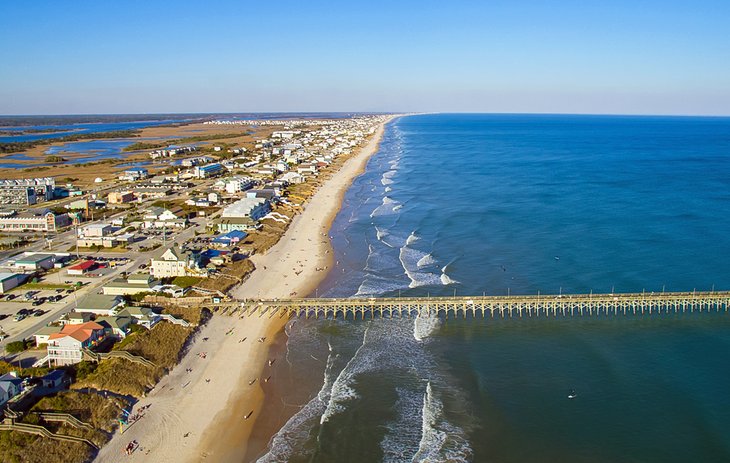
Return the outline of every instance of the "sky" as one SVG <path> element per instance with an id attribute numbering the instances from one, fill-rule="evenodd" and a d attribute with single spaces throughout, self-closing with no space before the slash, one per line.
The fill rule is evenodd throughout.
<path id="1" fill-rule="evenodd" d="M 683 0 L 583 0 L 379 1 L 274 1 L 221 0 L 164 2 L 155 0 L 7 1 L 0 2 L 0 114 L 47 114 L 330 111 L 449 112 L 730 115 L 730 0 Z"/>

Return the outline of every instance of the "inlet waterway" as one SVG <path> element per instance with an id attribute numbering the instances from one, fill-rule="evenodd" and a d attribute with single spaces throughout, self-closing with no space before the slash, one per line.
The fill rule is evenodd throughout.
<path id="1" fill-rule="evenodd" d="M 730 118 L 441 114 L 402 117 L 388 125 L 380 149 L 347 193 L 331 230 L 337 263 L 317 292 L 323 296 L 514 294 L 589 292 L 692 291 L 730 288 Z M 267 449 L 247 458 L 261 461 L 334 462 L 488 461 L 493 462 L 653 462 L 730 461 L 730 399 L 726 392 L 730 386 L 730 315 L 726 313 L 544 319 L 317 321 L 290 321 L 282 361 L 278 362 L 269 401 L 281 427 Z"/>

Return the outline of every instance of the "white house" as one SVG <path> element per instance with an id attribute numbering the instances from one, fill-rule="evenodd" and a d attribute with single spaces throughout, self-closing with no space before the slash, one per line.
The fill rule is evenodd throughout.
<path id="1" fill-rule="evenodd" d="M 159 207 L 153 207 L 148 209 L 144 216 L 144 228 L 181 228 L 186 226 L 188 222 L 186 218 L 180 218 L 171 211 L 167 209 Z"/>
<path id="2" fill-rule="evenodd" d="M 246 197 L 226 207 L 221 215 L 221 218 L 218 224 L 218 231 L 221 233 L 226 233 L 233 230 L 249 230 L 258 226 L 258 220 L 265 216 L 271 210 L 269 201 L 263 198 L 250 198 Z"/>
<path id="3" fill-rule="evenodd" d="M 87 349 L 97 346 L 104 338 L 104 327 L 94 322 L 89 322 L 78 325 L 66 324 L 59 333 L 53 334 L 49 337 L 47 351 L 47 360 L 49 365 L 54 364 L 57 366 L 79 363 L 83 357 L 83 349 Z"/>
<path id="4" fill-rule="evenodd" d="M 174 246 L 163 251 L 159 257 L 151 259 L 150 272 L 151 276 L 158 278 L 168 278 L 180 276 L 207 276 L 206 272 L 200 268 L 197 254 L 187 252 L 183 252 Z"/>
<path id="5" fill-rule="evenodd" d="M 233 194 L 250 189 L 255 185 L 252 179 L 245 177 L 234 177 L 225 182 L 225 191 L 228 193 Z"/>

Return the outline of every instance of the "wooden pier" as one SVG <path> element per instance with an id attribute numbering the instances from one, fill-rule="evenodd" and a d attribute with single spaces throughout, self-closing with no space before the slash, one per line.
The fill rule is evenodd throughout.
<path id="1" fill-rule="evenodd" d="M 429 317 L 466 317 L 482 318 L 556 317 L 673 313 L 703 311 L 727 311 L 730 304 L 730 291 L 708 292 L 656 292 L 604 294 L 579 294 L 443 297 L 363 298 L 313 298 L 229 301 L 217 305 L 225 313 L 249 316 L 363 319 L 375 317 L 384 318 Z"/>

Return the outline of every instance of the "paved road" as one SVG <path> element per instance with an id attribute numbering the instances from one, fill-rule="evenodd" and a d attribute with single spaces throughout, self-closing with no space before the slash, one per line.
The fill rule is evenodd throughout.
<path id="1" fill-rule="evenodd" d="M 54 321 L 75 308 L 79 299 L 89 294 L 96 294 L 102 286 L 111 280 L 118 277 L 121 272 L 128 271 L 138 268 L 141 263 L 148 263 L 153 256 L 159 253 L 161 248 L 149 251 L 143 252 L 130 252 L 123 255 L 131 259 L 128 263 L 114 268 L 110 273 L 101 278 L 94 280 L 79 291 L 69 296 L 68 301 L 60 310 L 53 309 L 46 315 L 38 318 L 37 322 L 22 331 L 11 336 L 0 342 L 0 347 L 4 356 L 7 343 L 29 338 L 42 327 Z M 173 235 L 168 244 L 180 244 L 189 239 L 198 231 L 205 227 L 205 218 L 196 218 L 187 229 Z M 94 255 L 113 257 L 119 257 L 120 253 L 105 253 L 101 251 Z"/>

